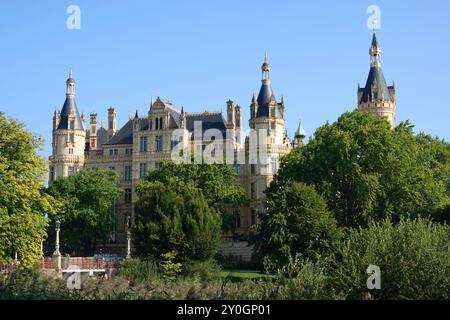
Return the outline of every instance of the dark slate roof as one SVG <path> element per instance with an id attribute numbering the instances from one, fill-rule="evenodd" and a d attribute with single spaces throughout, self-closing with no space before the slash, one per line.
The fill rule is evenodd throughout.
<path id="1" fill-rule="evenodd" d="M 130 119 L 109 141 L 103 144 L 104 145 L 114 145 L 133 144 L 133 119 Z M 140 130 L 147 130 L 148 128 L 148 119 L 146 118 L 139 118 L 140 124 Z"/>
<path id="2" fill-rule="evenodd" d="M 380 48 L 378 41 L 376 37 L 376 36 L 375 32 L 373 35 L 371 47 L 374 48 Z"/>
<path id="3" fill-rule="evenodd" d="M 83 130 L 83 126 L 82 123 L 81 118 L 78 111 L 74 97 L 68 96 L 67 96 L 60 115 L 60 121 L 58 127 L 58 129 L 67 129 L 69 128 L 68 117 L 72 110 L 74 110 L 75 116 L 75 130 Z"/>
<path id="4" fill-rule="evenodd" d="M 224 139 L 226 135 L 226 122 L 223 117 L 221 112 L 206 112 L 202 113 L 186 113 L 186 127 L 189 132 L 194 133 L 194 124 L 197 120 L 202 122 L 202 136 L 206 130 L 211 129 L 218 129 L 222 134 Z M 193 133 L 191 136 L 192 140 L 194 139 Z"/>
<path id="5" fill-rule="evenodd" d="M 257 98 L 258 106 L 256 117 L 269 117 L 270 113 L 269 112 L 269 105 L 271 98 L 274 94 L 272 89 L 270 83 L 265 83 L 263 82 Z M 282 118 L 282 117 L 278 104 L 276 107 L 277 116 L 278 118 Z"/>
<path id="6" fill-rule="evenodd" d="M 100 146 L 106 143 L 108 139 L 107 130 L 105 128 L 101 127 L 97 130 L 97 145 Z"/>
<path id="7" fill-rule="evenodd" d="M 392 96 L 391 98 L 390 92 L 385 80 L 381 67 L 371 67 L 366 84 L 365 88 L 359 89 L 362 94 L 359 103 L 364 103 L 370 101 L 372 96 L 372 88 L 375 83 L 378 88 L 378 96 L 380 100 L 383 96 L 383 100 L 393 101 Z"/>

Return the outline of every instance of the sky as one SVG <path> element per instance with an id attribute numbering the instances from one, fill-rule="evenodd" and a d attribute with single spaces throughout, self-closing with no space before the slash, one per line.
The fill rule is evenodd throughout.
<path id="1" fill-rule="evenodd" d="M 226 110 L 226 100 L 231 99 L 244 108 L 244 123 L 248 125 L 249 107 L 253 93 L 258 93 L 261 83 L 261 66 L 267 49 L 271 68 L 272 87 L 278 100 L 284 96 L 286 125 L 289 135 L 293 136 L 300 118 L 308 136 L 327 121 L 334 122 L 343 112 L 354 110 L 357 102 L 356 94 L 358 83 L 364 86 L 369 70 L 369 48 L 373 32 L 366 26 L 371 14 L 366 10 L 371 4 L 380 7 L 378 38 L 382 48 L 383 71 L 389 85 L 394 81 L 397 89 L 397 122 L 409 119 L 417 129 L 450 141 L 450 55 L 450 0 L 410 1 L 374 1 L 357 0 L 335 1 L 198 0 L 137 1 L 73 0 L 8 1 L 2 0 L 0 4 L 0 111 L 23 121 L 29 130 L 45 136 L 46 146 L 40 153 L 47 157 L 51 152 L 52 117 L 55 107 L 61 108 L 65 98 L 65 83 L 71 65 L 76 83 L 76 100 L 80 113 L 96 112 L 107 123 L 107 107 L 112 106 L 117 109 L 119 127 L 137 110 L 142 116 L 148 112 L 151 97 L 170 100 L 178 107 L 190 112 Z M 71 4 L 80 7 L 80 29 L 67 29 L 67 21 L 71 14 L 66 11 Z"/>

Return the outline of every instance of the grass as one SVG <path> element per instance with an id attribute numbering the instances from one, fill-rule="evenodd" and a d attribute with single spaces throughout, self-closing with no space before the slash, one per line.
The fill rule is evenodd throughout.
<path id="1" fill-rule="evenodd" d="M 272 276 L 265 274 L 264 274 L 257 271 L 239 270 L 226 270 L 220 272 L 220 278 L 224 278 L 228 277 L 238 279 L 251 279 L 268 278 Z"/>

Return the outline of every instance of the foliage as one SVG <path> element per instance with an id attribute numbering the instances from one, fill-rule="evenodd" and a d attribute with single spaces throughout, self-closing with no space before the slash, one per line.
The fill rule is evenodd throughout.
<path id="1" fill-rule="evenodd" d="M 231 213 L 240 206 L 247 203 L 245 191 L 238 183 L 236 170 L 231 166 L 226 164 L 191 163 L 187 164 L 177 164 L 167 160 L 162 161 L 159 170 L 150 171 L 145 180 L 149 182 L 153 182 L 158 181 L 167 186 L 169 186 L 178 193 L 182 193 L 187 185 L 191 185 L 200 190 L 210 207 L 221 213 L 223 222 L 222 227 L 223 231 L 228 231 L 235 227 L 235 218 Z"/>
<path id="2" fill-rule="evenodd" d="M 172 281 L 176 280 L 177 276 L 181 273 L 183 265 L 181 263 L 172 261 L 176 258 L 177 254 L 176 252 L 172 251 L 173 252 L 169 252 L 161 254 L 162 259 L 161 264 L 161 268 L 163 272 L 163 277 L 165 280 Z"/>
<path id="3" fill-rule="evenodd" d="M 207 282 L 218 279 L 220 276 L 221 269 L 218 263 L 214 259 L 203 261 L 190 261 L 185 263 L 183 273 L 185 277 L 192 278 L 197 278 L 204 282 Z"/>
<path id="4" fill-rule="evenodd" d="M 268 194 L 276 194 L 281 186 L 292 180 L 314 185 L 316 189 L 325 199 L 329 208 L 334 214 L 339 225 L 347 227 L 367 226 L 370 220 L 381 220 L 390 216 L 397 222 L 401 215 L 417 216 L 422 215 L 432 216 L 442 211 L 449 203 L 450 145 L 444 142 L 422 134 L 414 135 L 412 126 L 407 122 L 401 124 L 393 131 L 386 120 L 360 111 L 345 113 L 333 124 L 326 124 L 318 129 L 313 137 L 305 147 L 295 150 L 282 159 L 279 171 L 274 182 L 268 190 Z"/>
<path id="5" fill-rule="evenodd" d="M 79 172 L 66 177 L 59 177 L 48 190 L 48 193 L 61 201 L 64 205 L 57 215 L 52 217 L 51 232 L 51 240 L 54 239 L 55 233 L 53 226 L 56 220 L 61 221 L 61 246 L 63 252 L 75 253 L 87 256 L 94 254 L 98 243 L 102 243 L 106 241 L 111 231 L 114 219 L 113 214 L 113 201 L 124 191 L 117 186 L 118 181 L 118 177 L 117 173 L 111 170 L 97 169 L 84 169 Z"/>
<path id="6" fill-rule="evenodd" d="M 143 257 L 150 256 L 158 258 L 162 253 L 176 251 L 180 260 L 206 260 L 210 258 L 216 253 L 220 240 L 220 214 L 213 208 L 209 207 L 205 198 L 201 192 L 190 183 L 185 185 L 184 190 L 175 190 L 170 186 L 158 181 L 154 182 L 145 181 L 137 187 L 139 198 L 135 206 L 134 244 L 136 255 Z"/>
<path id="7" fill-rule="evenodd" d="M 315 260 L 322 255 L 334 252 L 343 233 L 337 226 L 332 214 L 327 210 L 325 201 L 320 195 L 316 193 L 313 187 L 300 183 L 288 181 L 285 185 L 279 187 L 276 193 L 270 193 L 268 199 L 268 213 L 260 215 L 260 223 L 257 227 L 257 232 L 252 241 L 255 245 L 256 252 L 263 260 L 265 269 L 272 271 L 287 263 L 291 257 L 301 253 L 303 257 Z"/>
<path id="8" fill-rule="evenodd" d="M 13 256 L 16 252 L 20 261 L 20 268 L 30 268 L 40 256 L 40 245 L 42 238 L 46 236 L 47 222 L 44 218 L 44 213 L 54 214 L 59 204 L 49 195 L 42 192 L 47 166 L 44 160 L 37 154 L 36 150 L 41 148 L 43 143 L 42 139 L 25 130 L 23 124 L 12 118 L 7 118 L 0 111 L 0 263 L 13 263 Z"/>
<path id="9" fill-rule="evenodd" d="M 334 282 L 333 287 L 341 291 L 350 299 L 359 299 L 367 296 L 366 282 L 368 277 L 366 271 L 369 265 L 377 265 L 381 271 L 381 290 L 370 291 L 375 299 L 449 299 L 450 287 L 450 226 L 434 224 L 430 221 L 425 219 L 410 220 L 402 218 L 397 226 L 387 220 L 380 222 L 372 222 L 367 229 L 355 229 L 350 231 L 347 239 L 340 250 L 340 259 L 334 272 Z"/>
<path id="10" fill-rule="evenodd" d="M 41 270 L 34 266 L 31 267 L 31 268 L 15 271 L 8 277 L 4 277 L 0 279 L 0 300 L 27 300 L 34 299 L 32 300 L 41 299 L 43 300 L 47 299 L 51 300 L 70 299 L 72 293 L 67 290 L 65 281 L 49 278 L 44 275 Z"/>
<path id="11" fill-rule="evenodd" d="M 133 281 L 137 283 L 142 283 L 149 282 L 160 277 L 160 270 L 157 262 L 149 259 L 145 260 L 135 259 L 126 259 L 123 263 L 121 267 L 119 272 L 119 276 L 127 280 L 130 275 Z"/>

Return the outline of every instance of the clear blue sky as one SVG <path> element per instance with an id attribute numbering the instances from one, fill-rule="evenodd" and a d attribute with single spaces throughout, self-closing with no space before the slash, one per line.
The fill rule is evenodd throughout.
<path id="1" fill-rule="evenodd" d="M 147 112 L 151 96 L 171 100 L 179 107 L 189 111 L 219 110 L 230 97 L 245 109 L 244 120 L 247 124 L 252 93 L 260 90 L 260 69 L 266 48 L 272 68 L 272 86 L 278 100 L 284 94 L 288 132 L 292 136 L 300 117 L 309 136 L 324 122 L 336 120 L 341 113 L 355 108 L 357 83 L 365 84 L 369 69 L 369 47 L 372 33 L 366 28 L 366 8 L 373 3 L 381 7 L 381 29 L 378 33 L 383 52 L 383 70 L 388 83 L 395 81 L 397 89 L 397 117 L 399 121 L 410 119 L 418 130 L 450 140 L 450 40 L 450 0 L 408 1 L 326 1 L 322 0 L 310 1 L 206 1 L 105 1 L 95 0 L 21 1 L 0 1 L 0 111 L 24 121 L 29 129 L 46 136 L 46 147 L 42 154 L 47 156 L 51 151 L 51 131 L 53 110 L 64 103 L 65 82 L 70 64 L 74 69 L 74 77 L 77 82 L 77 103 L 81 113 L 95 111 L 105 120 L 107 106 L 117 107 L 119 126 L 138 109 L 141 115 Z M 76 3 L 81 9 L 81 30 L 66 29 L 67 7 Z"/>

